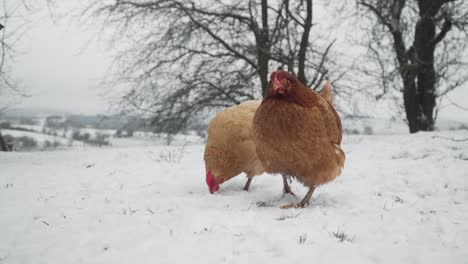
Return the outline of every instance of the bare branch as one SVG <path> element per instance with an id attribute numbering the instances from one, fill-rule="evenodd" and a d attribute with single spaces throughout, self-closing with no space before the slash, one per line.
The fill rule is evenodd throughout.
<path id="1" fill-rule="evenodd" d="M 266 0 L 232 1 L 210 0 L 206 1 L 158 0 L 135 1 L 129 0 L 113 0 L 91 5 L 84 13 L 92 16 L 103 17 L 107 24 L 114 24 L 117 28 L 113 37 L 114 43 L 122 51 L 117 59 L 115 66 L 115 76 L 110 78 L 109 85 L 129 86 L 129 90 L 122 99 L 121 106 L 125 111 L 135 111 L 151 119 L 155 130 L 173 133 L 181 131 L 188 125 L 196 114 L 258 98 L 268 86 L 269 67 L 276 63 L 287 65 L 291 71 L 300 71 L 305 81 L 310 76 L 317 75 L 316 81 L 328 75 L 329 54 L 331 45 L 317 48 L 314 42 L 309 42 L 312 23 L 312 0 L 308 1 L 307 11 L 309 15 L 302 19 L 301 14 L 305 9 L 305 2 L 283 0 L 275 2 Z"/>
<path id="2" fill-rule="evenodd" d="M 434 129 L 436 99 L 461 86 L 468 81 L 468 75 L 465 70 L 461 70 L 464 64 L 459 58 L 465 49 L 468 32 L 464 31 L 464 25 L 468 23 L 468 11 L 461 1 L 453 0 L 436 0 L 432 1 L 418 0 L 411 1 L 401 0 L 384 1 L 378 0 L 358 0 L 357 3 L 365 8 L 372 19 L 368 22 L 372 24 L 369 36 L 365 44 L 369 51 L 366 59 L 373 63 L 374 68 L 368 67 L 360 71 L 375 80 L 379 85 L 382 92 L 375 95 L 378 99 L 391 92 L 397 91 L 402 93 L 405 112 L 411 132 Z M 406 49 L 406 42 L 412 42 L 409 49 Z M 459 31 L 450 34 L 455 28 Z M 441 29 L 436 35 L 437 28 Z"/>
<path id="3" fill-rule="evenodd" d="M 444 39 L 447 33 L 451 30 L 452 26 L 452 22 L 450 18 L 448 17 L 446 17 L 444 21 L 443 25 L 439 33 L 436 37 L 432 40 L 431 45 L 435 46 L 436 45 L 442 40 Z"/>

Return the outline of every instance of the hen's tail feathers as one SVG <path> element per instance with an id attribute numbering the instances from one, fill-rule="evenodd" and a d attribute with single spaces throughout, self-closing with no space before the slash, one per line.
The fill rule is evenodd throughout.
<path id="1" fill-rule="evenodd" d="M 337 160 L 338 172 L 337 176 L 338 175 L 340 175 L 342 170 L 344 166 L 344 163 L 346 158 L 345 154 L 339 145 L 335 144 L 334 143 L 334 148 Z"/>
<path id="2" fill-rule="evenodd" d="M 329 104 L 333 106 L 333 93 L 331 87 L 331 82 L 328 80 L 327 80 L 320 93 L 320 94 Z"/>

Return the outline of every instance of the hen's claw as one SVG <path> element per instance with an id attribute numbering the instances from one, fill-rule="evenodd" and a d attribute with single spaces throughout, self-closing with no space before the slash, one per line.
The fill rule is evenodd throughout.
<path id="1" fill-rule="evenodd" d="M 286 205 L 279 207 L 282 209 L 299 208 L 307 208 L 310 204 L 310 200 L 313 193 L 315 189 L 315 187 L 311 187 L 305 196 L 300 203 L 294 204 Z"/>

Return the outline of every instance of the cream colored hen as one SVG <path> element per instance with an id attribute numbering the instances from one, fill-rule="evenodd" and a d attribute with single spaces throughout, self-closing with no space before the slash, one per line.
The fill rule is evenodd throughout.
<path id="1" fill-rule="evenodd" d="M 261 174 L 265 171 L 257 156 L 255 143 L 252 128 L 252 120 L 255 113 L 261 102 L 259 99 L 258 101 L 247 101 L 238 105 L 227 108 L 216 115 L 210 122 L 208 128 L 208 132 L 207 143 L 205 147 L 204 156 L 206 172 L 206 180 L 210 193 L 218 191 L 219 185 L 244 172 L 248 178 L 244 190 L 248 191 L 253 176 Z"/>

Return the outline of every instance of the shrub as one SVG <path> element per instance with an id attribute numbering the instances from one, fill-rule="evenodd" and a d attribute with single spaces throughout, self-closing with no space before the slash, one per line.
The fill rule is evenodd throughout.
<path id="1" fill-rule="evenodd" d="M 36 140 L 34 138 L 26 136 L 23 136 L 18 139 L 19 145 L 21 149 L 32 149 L 37 148 L 38 144 Z"/>
<path id="2" fill-rule="evenodd" d="M 36 125 L 38 124 L 37 120 L 34 119 L 30 117 L 22 117 L 21 119 L 20 117 L 19 123 L 25 125 Z"/>
<path id="3" fill-rule="evenodd" d="M 82 133 L 78 131 L 74 131 L 72 134 L 72 139 L 82 141 L 88 144 L 96 146 L 105 146 L 110 145 L 110 143 L 108 139 L 110 137 L 108 134 L 98 133 L 93 137 L 87 132 Z"/>
<path id="4" fill-rule="evenodd" d="M 90 140 L 91 136 L 88 132 L 81 133 L 80 131 L 74 131 L 72 134 L 72 139 L 75 140 L 84 141 L 86 142 Z"/>
<path id="5" fill-rule="evenodd" d="M 3 129 L 7 129 L 11 128 L 11 123 L 7 122 L 4 122 L 0 123 L 0 128 Z"/>
<path id="6" fill-rule="evenodd" d="M 344 128 L 343 130 L 344 134 L 352 135 L 356 135 L 360 134 L 359 130 L 355 129 L 350 129 Z"/>
<path id="7" fill-rule="evenodd" d="M 123 129 L 119 129 L 115 132 L 114 137 L 120 138 L 133 137 L 134 132 L 135 131 L 131 129 L 121 130 Z"/>
<path id="8" fill-rule="evenodd" d="M 14 137 L 8 134 L 4 134 L 6 135 L 3 135 L 3 137 L 6 143 L 13 143 L 15 139 Z"/>
<path id="9" fill-rule="evenodd" d="M 5 141 L 6 141 L 14 147 L 14 149 L 21 151 L 37 149 L 38 145 L 37 141 L 34 138 L 26 136 L 18 137 L 14 137 L 10 135 L 4 135 Z"/>
<path id="10" fill-rule="evenodd" d="M 52 141 L 46 140 L 44 143 L 43 148 L 45 149 L 52 148 L 56 148 L 62 145 L 61 144 L 59 141 Z"/>
<path id="11" fill-rule="evenodd" d="M 100 133 L 97 133 L 94 138 L 88 140 L 84 142 L 86 142 L 92 145 L 101 146 L 105 146 L 110 145 L 110 142 L 108 141 L 109 135 Z"/>
<path id="12" fill-rule="evenodd" d="M 367 135 L 371 135 L 375 134 L 373 132 L 373 128 L 370 126 L 365 126 L 364 129 L 363 134 Z"/>

